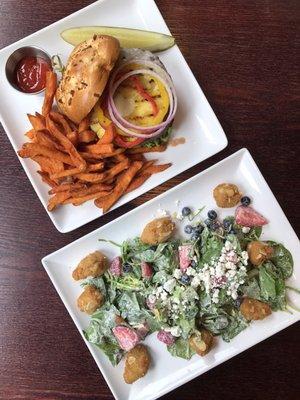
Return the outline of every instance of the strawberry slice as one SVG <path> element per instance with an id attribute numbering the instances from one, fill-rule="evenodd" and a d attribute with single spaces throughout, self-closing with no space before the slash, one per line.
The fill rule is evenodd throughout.
<path id="1" fill-rule="evenodd" d="M 138 342 L 140 341 L 140 337 L 137 332 L 133 329 L 125 326 L 119 325 L 112 329 L 113 333 L 117 340 L 120 346 L 123 350 L 128 351 L 135 347 Z"/>
<path id="2" fill-rule="evenodd" d="M 162 342 L 166 344 L 167 345 L 172 345 L 175 341 L 176 338 L 169 332 L 163 331 L 165 330 L 160 330 L 157 334 L 157 339 Z"/>
<path id="3" fill-rule="evenodd" d="M 152 266 L 148 263 L 144 261 L 141 262 L 141 267 L 142 277 L 145 278 L 151 278 L 152 274 L 153 276 L 153 271 Z"/>
<path id="4" fill-rule="evenodd" d="M 112 275 L 116 276 L 120 276 L 122 273 L 122 262 L 121 257 L 117 256 L 112 261 L 110 265 L 109 271 L 110 271 Z"/>
<path id="5" fill-rule="evenodd" d="M 243 226 L 248 227 L 262 226 L 267 224 L 268 222 L 269 221 L 251 207 L 249 206 L 244 206 L 240 205 L 242 206 L 237 207 L 235 214 L 235 219 L 236 223 Z"/>
<path id="6" fill-rule="evenodd" d="M 191 255 L 193 248 L 193 246 L 189 244 L 185 245 L 179 246 L 178 252 L 179 250 L 179 260 L 180 268 L 182 272 L 185 272 L 190 265 L 192 260 Z"/>

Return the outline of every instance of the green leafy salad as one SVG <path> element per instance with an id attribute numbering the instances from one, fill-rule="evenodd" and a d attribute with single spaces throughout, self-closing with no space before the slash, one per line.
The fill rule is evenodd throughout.
<path id="1" fill-rule="evenodd" d="M 113 365 L 117 364 L 126 352 L 133 348 L 148 335 L 155 332 L 158 340 L 166 344 L 167 349 L 173 356 L 189 359 L 196 353 L 203 356 L 210 350 L 217 335 L 227 342 L 246 329 L 252 320 L 263 319 L 276 310 L 287 310 L 286 291 L 286 281 L 293 273 L 293 259 L 291 254 L 282 244 L 272 241 L 259 241 L 263 227 L 267 222 L 259 213 L 261 220 L 254 217 L 256 212 L 251 206 L 241 204 L 236 211 L 236 215 L 219 221 L 214 210 L 208 211 L 208 219 L 204 221 L 199 218 L 191 218 L 191 210 L 186 206 L 182 211 L 182 222 L 186 236 L 179 238 L 175 231 L 176 227 L 171 217 L 166 216 L 152 221 L 146 226 L 140 237 L 129 239 L 120 244 L 110 243 L 119 247 L 120 255 L 114 258 L 106 270 L 88 277 L 83 281 L 82 286 L 89 291 L 78 307 L 91 314 L 90 325 L 84 330 L 85 337 L 104 352 Z M 238 224 L 241 219 L 240 213 L 247 218 L 245 225 Z M 251 226 L 254 222 L 262 226 Z"/>

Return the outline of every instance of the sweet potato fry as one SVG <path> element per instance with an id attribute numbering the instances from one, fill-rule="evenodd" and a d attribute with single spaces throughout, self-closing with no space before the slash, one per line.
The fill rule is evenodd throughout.
<path id="1" fill-rule="evenodd" d="M 52 71 L 48 71 L 46 75 L 46 85 L 44 101 L 42 108 L 42 114 L 43 116 L 47 116 L 50 112 L 52 107 L 53 101 L 55 94 L 57 86 L 57 78 L 56 74 Z"/>
<path id="2" fill-rule="evenodd" d="M 105 132 L 103 136 L 99 139 L 98 143 L 101 144 L 109 144 L 113 142 L 115 136 L 115 132 L 113 124 L 111 123 L 105 130 Z"/>
<path id="3" fill-rule="evenodd" d="M 91 194 L 102 191 L 111 191 L 112 189 L 112 185 L 108 185 L 107 183 L 103 184 L 104 183 L 95 183 L 97 184 L 92 184 L 91 186 L 83 188 L 84 189 L 77 190 L 73 193 L 71 194 L 75 197 L 82 197 L 86 195 Z"/>
<path id="4" fill-rule="evenodd" d="M 118 200 L 126 190 L 129 185 L 136 174 L 142 166 L 142 162 L 136 161 L 131 164 L 127 170 L 123 172 L 118 181 L 113 191 L 108 195 L 102 198 L 95 199 L 95 205 L 98 207 L 103 209 L 103 212 L 107 212 Z"/>
<path id="5" fill-rule="evenodd" d="M 51 180 L 52 179 L 57 179 L 72 176 L 77 174 L 81 172 L 81 171 L 77 166 L 76 168 L 72 168 L 55 173 L 50 175 Z"/>
<path id="6" fill-rule="evenodd" d="M 95 132 L 91 130 L 82 130 L 84 131 L 79 131 L 78 136 L 78 142 L 81 143 L 89 143 L 95 140 L 97 136 Z"/>
<path id="7" fill-rule="evenodd" d="M 98 142 L 95 144 L 85 146 L 85 148 L 84 150 L 90 153 L 95 154 L 103 154 L 107 153 L 108 154 L 113 152 L 114 151 L 114 147 L 113 144 L 102 144 Z"/>
<path id="8" fill-rule="evenodd" d="M 129 167 L 130 163 L 128 159 L 127 159 L 115 165 L 103 173 L 105 173 L 105 175 L 104 182 L 108 180 L 109 180 L 123 171 Z"/>
<path id="9" fill-rule="evenodd" d="M 107 153 L 101 154 L 92 153 L 84 151 L 82 153 L 80 150 L 79 154 L 82 155 L 80 156 L 86 160 L 96 160 L 108 158 L 113 157 L 124 152 L 126 150 L 122 148 L 119 148 L 113 152 L 108 154 Z"/>
<path id="10" fill-rule="evenodd" d="M 144 174 L 140 174 L 142 175 L 135 176 L 130 184 L 127 188 L 125 192 L 126 193 L 128 193 L 136 189 L 142 185 L 145 181 L 151 177 L 151 174 L 146 173 Z"/>
<path id="11" fill-rule="evenodd" d="M 63 129 L 64 134 L 67 135 L 72 133 L 72 129 L 63 115 L 57 112 L 53 111 L 51 111 L 50 114 L 51 120 L 58 124 L 60 124 Z"/>
<path id="12" fill-rule="evenodd" d="M 46 124 L 48 129 L 52 134 L 60 143 L 65 149 L 69 154 L 74 164 L 82 171 L 86 169 L 86 162 L 81 156 L 76 149 L 69 139 L 57 128 L 56 124 L 52 120 L 49 115 L 47 115 L 46 120 Z"/>
<path id="13" fill-rule="evenodd" d="M 167 146 L 168 145 L 158 145 L 160 146 L 148 147 L 135 147 L 127 150 L 127 153 L 130 154 L 140 154 L 154 152 L 162 152 L 166 150 Z"/>
<path id="14" fill-rule="evenodd" d="M 35 131 L 46 129 L 46 127 L 45 123 L 43 123 L 42 119 L 35 115 L 27 114 L 27 116 L 32 126 Z"/>
<path id="15" fill-rule="evenodd" d="M 113 160 L 119 162 L 123 161 L 129 158 L 123 153 L 119 153 L 121 154 L 115 154 L 117 155 L 113 156 Z"/>
<path id="16" fill-rule="evenodd" d="M 106 173 L 86 173 L 82 172 L 84 173 L 79 173 L 75 175 L 75 177 L 84 182 L 97 183 L 102 182 L 105 177 L 106 177 Z"/>
<path id="17" fill-rule="evenodd" d="M 57 187 L 57 183 L 51 180 L 46 172 L 41 171 L 37 171 L 37 172 L 41 177 L 43 182 L 44 182 L 48 185 L 53 189 L 53 188 Z"/>
<path id="18" fill-rule="evenodd" d="M 154 165 L 150 165 L 143 170 L 144 175 L 145 174 L 148 173 L 153 174 L 161 172 L 169 168 L 172 164 L 173 163 L 167 163 L 169 164 Z"/>
<path id="19" fill-rule="evenodd" d="M 141 175 L 147 168 L 151 166 L 156 162 L 158 161 L 156 160 L 148 160 L 144 162 L 142 168 L 139 170 L 138 175 Z"/>
<path id="20" fill-rule="evenodd" d="M 57 193 L 49 200 L 47 208 L 48 210 L 49 211 L 53 211 L 59 204 L 63 204 L 63 202 L 67 199 L 71 197 L 71 195 L 69 191 L 64 191 L 62 192 Z"/>
<path id="21" fill-rule="evenodd" d="M 63 162 L 46 157 L 37 155 L 37 156 L 31 158 L 40 165 L 42 171 L 47 172 L 50 176 L 50 179 L 54 180 L 55 179 L 51 175 L 57 173 L 58 173 L 64 170 L 64 166 Z"/>
<path id="22" fill-rule="evenodd" d="M 36 135 L 36 131 L 33 129 L 30 130 L 25 133 L 25 137 L 26 136 L 31 140 L 35 140 Z"/>
<path id="23" fill-rule="evenodd" d="M 67 199 L 62 203 L 64 204 L 68 204 L 70 203 L 77 206 L 82 204 L 89 200 L 101 198 L 106 196 L 111 192 L 107 191 L 100 191 L 94 193 L 79 197 L 72 197 Z"/>
<path id="24" fill-rule="evenodd" d="M 87 131 L 89 128 L 90 124 L 90 120 L 89 116 L 86 116 L 79 124 L 78 128 L 78 132 L 80 133 L 84 131 Z"/>
<path id="25" fill-rule="evenodd" d="M 145 162 L 146 160 L 145 156 L 142 154 L 138 154 L 139 153 L 135 154 L 127 154 L 127 156 L 131 159 L 129 160 L 136 161 L 141 161 Z"/>
<path id="26" fill-rule="evenodd" d="M 73 131 L 66 134 L 67 137 L 75 147 L 77 146 L 78 142 L 78 135 L 77 131 Z"/>
<path id="27" fill-rule="evenodd" d="M 93 164 L 89 164 L 87 167 L 86 172 L 92 172 L 102 170 L 104 167 L 104 162 L 100 162 Z"/>
<path id="28" fill-rule="evenodd" d="M 65 191 L 69 191 L 71 192 L 77 190 L 86 188 L 85 187 L 85 185 L 81 183 L 77 182 L 78 183 L 65 183 L 58 186 L 56 186 L 53 188 L 48 192 L 50 195 Z"/>
<path id="29" fill-rule="evenodd" d="M 22 158 L 31 158 L 40 155 L 57 160 L 69 165 L 74 165 L 74 164 L 69 155 L 63 153 L 57 150 L 53 150 L 48 148 L 48 147 L 41 145 L 37 143 L 24 143 L 22 147 L 23 148 L 18 151 L 18 155 Z"/>
<path id="30" fill-rule="evenodd" d="M 35 142 L 42 145 L 54 150 L 56 149 L 63 152 L 64 150 L 64 148 L 59 144 L 49 135 L 49 131 L 45 129 L 46 130 L 42 130 L 36 131 L 36 133 L 34 142 Z"/>

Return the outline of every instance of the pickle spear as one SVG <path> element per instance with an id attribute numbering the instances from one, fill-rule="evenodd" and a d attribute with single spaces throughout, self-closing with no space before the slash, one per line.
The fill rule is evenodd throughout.
<path id="1" fill-rule="evenodd" d="M 86 26 L 82 27 L 76 27 L 65 30 L 61 32 L 61 37 L 67 42 L 75 46 L 85 40 L 90 38 L 95 34 L 113 36 L 119 40 L 121 47 L 126 48 L 139 48 L 153 52 L 163 51 L 171 47 L 175 44 L 175 40 L 172 36 L 155 32 L 135 29 L 99 26 Z"/>

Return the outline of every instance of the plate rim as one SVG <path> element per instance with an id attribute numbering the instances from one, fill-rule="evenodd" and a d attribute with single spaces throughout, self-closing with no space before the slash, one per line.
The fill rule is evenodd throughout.
<path id="1" fill-rule="evenodd" d="M 179 188 L 188 185 L 195 180 L 234 158 L 240 161 L 247 156 L 256 172 L 258 172 L 264 184 L 269 191 L 275 201 L 276 205 L 279 206 L 283 216 L 288 224 L 294 235 L 298 238 L 293 228 L 264 177 L 257 165 L 251 154 L 247 148 L 242 148 L 185 181 L 150 200 L 144 203 L 102 226 L 92 231 L 61 248 L 49 254 L 42 258 L 41 262 L 58 294 L 65 307 L 80 333 L 109 388 L 117 400 L 120 400 L 120 396 L 115 393 L 107 375 L 103 372 L 101 362 L 94 357 L 94 351 L 93 347 L 85 338 L 72 310 L 64 300 L 60 290 L 56 284 L 55 279 L 52 279 L 52 275 L 50 263 L 52 257 L 69 248 L 81 241 L 93 235 L 102 229 L 106 228 L 119 221 L 148 206 L 155 201 L 157 202 L 164 197 L 174 192 Z M 154 400 L 165 394 L 170 392 L 210 370 L 242 353 L 250 348 L 274 335 L 284 329 L 300 320 L 300 313 L 295 312 L 294 316 L 295 318 L 288 321 L 283 324 L 277 325 L 277 328 L 271 333 L 263 336 L 254 343 L 246 344 L 242 350 L 236 348 L 230 356 L 224 360 L 220 360 L 211 365 L 206 366 L 204 370 L 191 372 L 188 376 L 182 377 L 175 382 L 171 383 L 165 388 L 162 389 L 153 396 L 147 398 L 147 400 Z"/>
<path id="2" fill-rule="evenodd" d="M 9 140 L 14 150 L 15 154 L 21 165 L 39 200 L 54 226 L 60 233 L 69 233 L 103 216 L 103 213 L 99 215 L 90 214 L 91 216 L 83 221 L 78 220 L 78 222 L 72 226 L 68 225 L 60 219 L 55 217 L 53 213 L 48 211 L 46 202 L 44 203 L 42 196 L 42 191 L 34 180 L 34 175 L 29 171 L 29 167 L 24 160 L 19 157 L 17 152 L 18 150 L 14 137 L 9 131 L 8 127 L 2 115 L 1 108 L 0 109 L 0 121 Z M 150 187 L 142 193 L 125 202 L 114 207 L 105 214 L 110 212 L 131 202 L 135 199 L 164 184 L 173 178 L 219 153 L 228 146 L 228 139 L 224 130 L 215 112 L 202 89 L 193 72 L 187 62 L 179 47 L 175 44 L 175 48 L 178 50 L 185 68 L 187 68 L 190 76 L 198 87 L 200 93 L 204 96 L 204 100 L 211 111 L 216 123 L 220 129 L 220 134 L 218 137 L 218 141 L 215 145 L 212 153 L 201 160 L 197 160 L 184 169 L 173 174 L 168 178 L 161 181 L 161 182 Z M 32 33 L 6 46 L 0 50 L 0 58 L 3 53 L 19 44 L 23 41 L 34 37 L 54 27 L 64 21 L 71 19 L 75 16 L 93 8 L 101 7 L 101 4 L 108 0 L 97 0 L 91 4 L 72 13 L 35 32 Z M 162 22 L 165 26 L 165 30 L 171 33 L 166 22 L 154 0 L 147 0 L 149 7 L 153 7 L 160 17 Z"/>

